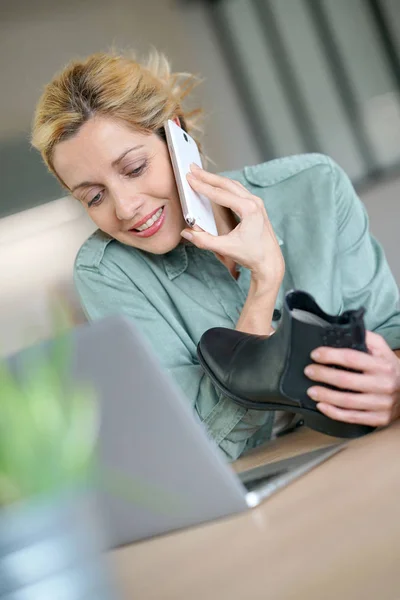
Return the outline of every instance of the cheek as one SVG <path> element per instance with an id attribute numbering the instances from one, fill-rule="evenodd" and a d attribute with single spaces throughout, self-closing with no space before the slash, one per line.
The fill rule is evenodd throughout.
<path id="1" fill-rule="evenodd" d="M 178 193 L 172 169 L 165 169 L 161 174 L 159 171 L 159 177 L 153 178 L 149 185 L 147 193 L 152 196 L 158 199 L 162 200 L 167 199 L 170 204 L 174 205 L 178 203 Z"/>
<path id="2" fill-rule="evenodd" d="M 176 195 L 176 186 L 175 179 L 172 166 L 168 158 L 164 158 L 162 166 L 159 171 L 159 176 L 157 179 L 157 186 L 161 192 L 165 195 L 171 196 L 172 195 Z"/>
<path id="3" fill-rule="evenodd" d="M 172 170 L 171 171 L 169 182 L 169 191 L 168 196 L 174 205 L 180 206 L 179 195 L 175 179 Z"/>
<path id="4" fill-rule="evenodd" d="M 105 204 L 100 206 L 93 210 L 87 209 L 86 210 L 90 218 L 95 224 L 98 228 L 105 232 L 110 234 L 118 228 L 118 219 L 116 218 L 115 211 L 110 207 Z"/>

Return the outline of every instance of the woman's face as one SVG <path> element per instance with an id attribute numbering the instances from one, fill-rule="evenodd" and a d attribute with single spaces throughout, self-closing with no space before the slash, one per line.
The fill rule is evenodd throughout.
<path id="1" fill-rule="evenodd" d="M 59 143 L 55 149 L 53 159 L 55 169 L 70 191 L 83 205 L 98 228 L 124 244 L 156 254 L 163 254 L 175 248 L 182 239 L 180 233 L 185 226 L 168 151 L 166 143 L 155 134 L 148 135 L 136 132 L 124 124 L 108 118 L 94 117 L 83 125 L 74 137 Z"/>

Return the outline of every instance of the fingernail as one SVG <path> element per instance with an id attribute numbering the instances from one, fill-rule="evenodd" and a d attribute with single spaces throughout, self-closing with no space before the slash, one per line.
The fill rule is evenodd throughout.
<path id="1" fill-rule="evenodd" d="M 190 167 L 192 171 L 193 170 L 197 171 L 201 170 L 201 166 L 200 168 L 197 164 L 193 163 L 191 163 Z"/>
<path id="2" fill-rule="evenodd" d="M 307 390 L 307 394 L 313 399 L 317 399 L 318 397 L 318 392 L 316 388 L 312 387 Z"/>
<path id="3" fill-rule="evenodd" d="M 190 181 L 190 179 L 195 180 L 196 178 L 194 174 L 190 172 L 188 172 L 186 176 L 188 180 L 189 179 Z"/>
<path id="4" fill-rule="evenodd" d="M 189 232 L 185 230 L 183 230 L 180 234 L 182 237 L 188 240 L 192 240 L 193 239 L 193 235 Z"/>
<path id="5" fill-rule="evenodd" d="M 310 377 L 314 375 L 314 368 L 312 366 L 308 366 L 304 369 L 304 373 L 308 376 Z"/>
<path id="6" fill-rule="evenodd" d="M 313 360 L 317 360 L 319 359 L 321 355 L 320 351 L 316 350 L 313 350 L 310 355 Z"/>

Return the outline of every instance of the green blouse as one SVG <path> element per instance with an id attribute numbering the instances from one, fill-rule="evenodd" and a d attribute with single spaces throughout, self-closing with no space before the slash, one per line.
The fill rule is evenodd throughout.
<path id="1" fill-rule="evenodd" d="M 205 330 L 217 326 L 234 328 L 246 299 L 250 282 L 250 272 L 241 266 L 237 281 L 211 252 L 202 250 L 184 242 L 165 255 L 153 255 L 122 244 L 97 230 L 84 244 L 76 257 L 74 276 L 81 303 L 89 319 L 98 319 L 110 314 L 123 313 L 132 319 L 150 343 L 161 364 L 178 384 L 212 438 L 230 459 L 235 459 L 246 449 L 255 446 L 270 438 L 274 413 L 248 410 L 238 406 L 215 389 L 199 365 L 196 353 L 197 343 Z M 393 349 L 400 348 L 400 318 L 398 289 L 379 243 L 369 234 L 367 213 L 343 170 L 328 157 L 319 153 L 286 157 L 224 175 L 239 181 L 263 201 L 285 259 L 286 271 L 276 302 L 276 308 L 281 311 L 285 292 L 294 288 L 309 291 L 326 312 L 334 314 L 363 305 L 366 309 L 366 327 L 382 335 Z"/>

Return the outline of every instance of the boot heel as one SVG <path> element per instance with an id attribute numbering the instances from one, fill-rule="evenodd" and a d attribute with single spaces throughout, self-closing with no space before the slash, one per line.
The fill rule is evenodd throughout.
<path id="1" fill-rule="evenodd" d="M 314 430 L 332 436 L 342 438 L 357 438 L 372 432 L 375 428 L 369 426 L 342 422 L 331 419 L 319 412 L 315 412 L 304 415 L 304 424 Z"/>

